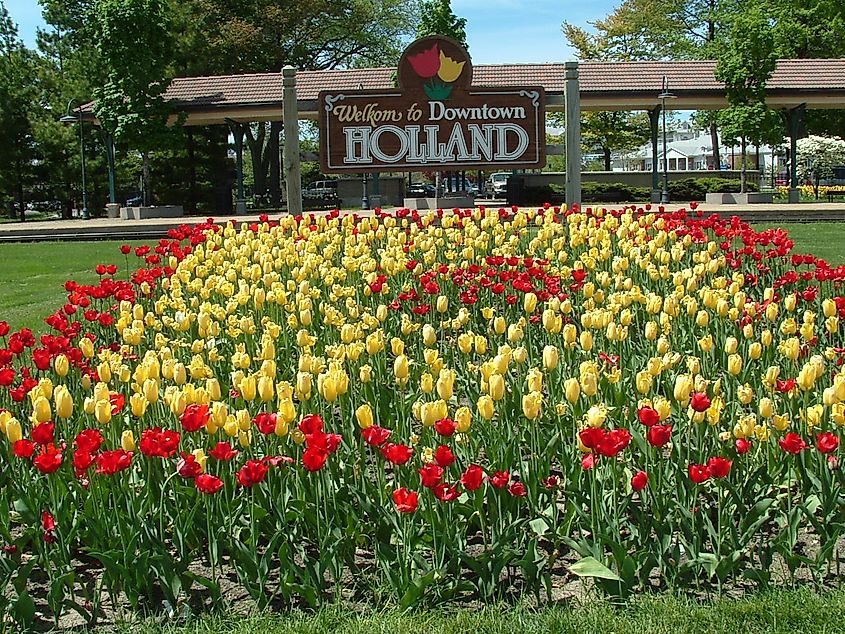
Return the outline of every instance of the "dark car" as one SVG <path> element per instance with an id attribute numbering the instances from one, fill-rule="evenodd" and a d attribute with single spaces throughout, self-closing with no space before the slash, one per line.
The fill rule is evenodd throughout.
<path id="1" fill-rule="evenodd" d="M 406 188 L 406 197 L 411 198 L 418 198 L 435 197 L 436 189 L 433 185 L 421 183 L 416 183 Z"/>

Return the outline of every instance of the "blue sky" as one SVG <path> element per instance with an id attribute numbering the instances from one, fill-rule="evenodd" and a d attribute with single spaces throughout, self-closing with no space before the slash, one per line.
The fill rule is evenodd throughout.
<path id="1" fill-rule="evenodd" d="M 573 52 L 566 44 L 561 32 L 561 23 L 565 20 L 585 27 L 587 22 L 605 17 L 622 0 L 452 0 L 452 8 L 456 15 L 467 19 L 468 43 L 473 62 L 477 64 L 502 63 L 557 62 L 575 58 Z M 36 28 L 45 26 L 41 16 L 41 7 L 36 0 L 4 0 L 13 21 L 18 24 L 20 36 L 28 46 L 34 47 Z"/>

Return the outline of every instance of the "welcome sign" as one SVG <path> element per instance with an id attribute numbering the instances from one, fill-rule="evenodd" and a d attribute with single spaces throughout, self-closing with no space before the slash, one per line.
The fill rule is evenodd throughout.
<path id="1" fill-rule="evenodd" d="M 321 167 L 324 173 L 483 168 L 491 167 L 532 168 L 545 166 L 545 94 L 541 87 L 475 87 L 471 85 L 472 67 L 467 51 L 454 40 L 440 35 L 418 39 L 404 51 L 398 67 L 398 88 L 392 90 L 322 91 L 318 98 Z"/>

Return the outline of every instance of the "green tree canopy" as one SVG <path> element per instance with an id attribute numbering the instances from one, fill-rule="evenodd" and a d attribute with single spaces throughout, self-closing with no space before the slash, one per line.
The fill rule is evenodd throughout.
<path id="1" fill-rule="evenodd" d="M 417 31 L 417 37 L 423 37 L 431 35 L 441 35 L 449 37 L 457 41 L 466 49 L 468 48 L 466 38 L 466 19 L 457 17 L 452 10 L 450 0 L 424 0 L 420 6 L 420 21 Z"/>

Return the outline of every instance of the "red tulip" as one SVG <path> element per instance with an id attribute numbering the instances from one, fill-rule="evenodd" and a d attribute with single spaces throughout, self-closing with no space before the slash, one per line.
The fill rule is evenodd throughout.
<path id="1" fill-rule="evenodd" d="M 402 465 L 406 464 L 413 454 L 413 448 L 402 444 L 386 443 L 379 448 L 384 458 L 393 464 L 398 465 Z"/>
<path id="2" fill-rule="evenodd" d="M 40 445 L 48 445 L 53 443 L 54 439 L 54 434 L 55 424 L 51 422 L 45 422 L 38 425 L 34 426 L 30 435 L 34 442 Z"/>
<path id="3" fill-rule="evenodd" d="M 797 454 L 808 447 L 807 443 L 803 439 L 800 435 L 794 432 L 788 432 L 783 439 L 779 440 L 779 444 L 784 451 L 793 454 Z"/>
<path id="4" fill-rule="evenodd" d="M 215 446 L 215 447 L 208 452 L 209 455 L 220 461 L 228 461 L 237 456 L 239 452 L 231 447 L 228 443 L 220 441 Z"/>
<path id="5" fill-rule="evenodd" d="M 115 393 L 109 395 L 109 400 L 112 406 L 112 410 L 111 411 L 112 415 L 118 414 L 123 408 L 125 404 L 125 397 L 123 394 Z"/>
<path id="6" fill-rule="evenodd" d="M 194 481 L 197 489 L 201 492 L 207 494 L 212 494 L 216 493 L 222 489 L 224 485 L 223 481 L 219 478 L 213 475 L 205 473 L 201 473 L 195 477 Z"/>
<path id="7" fill-rule="evenodd" d="M 444 502 L 448 502 L 453 501 L 459 497 L 460 493 L 455 485 L 450 485 L 446 483 L 441 483 L 432 488 L 432 492 L 437 499 Z"/>
<path id="8" fill-rule="evenodd" d="M 99 430 L 93 429 L 84 429 L 78 433 L 74 441 L 74 444 L 79 451 L 90 453 L 96 453 L 104 441 L 103 435 Z"/>
<path id="9" fill-rule="evenodd" d="M 237 473 L 237 478 L 240 484 L 245 487 L 250 487 L 264 481 L 268 472 L 268 467 L 262 461 L 256 460 L 248 460 Z"/>
<path id="10" fill-rule="evenodd" d="M 735 447 L 738 454 L 744 454 L 750 451 L 752 444 L 748 439 L 740 438 L 735 441 Z"/>
<path id="11" fill-rule="evenodd" d="M 275 432 L 277 417 L 276 413 L 261 412 L 255 416 L 254 421 L 260 432 L 266 435 L 274 434 Z"/>
<path id="12" fill-rule="evenodd" d="M 583 470 L 588 470 L 592 469 L 595 465 L 597 460 L 596 455 L 592 453 L 588 453 L 583 456 L 581 462 Z"/>
<path id="13" fill-rule="evenodd" d="M 36 443 L 28 439 L 19 439 L 13 445 L 13 453 L 16 457 L 26 459 L 32 458 L 36 448 Z"/>
<path id="14" fill-rule="evenodd" d="M 643 406 L 638 411 L 638 417 L 640 422 L 647 427 L 651 427 L 660 422 L 660 415 L 656 410 L 648 406 Z"/>
<path id="15" fill-rule="evenodd" d="M 130 467 L 133 452 L 120 449 L 116 450 L 103 452 L 95 457 L 95 461 L 97 465 L 95 473 L 103 475 L 113 475 Z"/>
<path id="16" fill-rule="evenodd" d="M 204 427 L 210 419 L 210 413 L 208 405 L 191 404 L 187 406 L 180 418 L 180 421 L 184 429 L 189 432 L 194 432 Z"/>
<path id="17" fill-rule="evenodd" d="M 483 483 L 484 473 L 482 468 L 475 464 L 471 464 L 463 474 L 460 480 L 461 484 L 469 491 L 474 491 L 481 487 Z"/>
<path id="18" fill-rule="evenodd" d="M 732 465 L 732 461 L 723 457 L 710 457 L 707 463 L 707 470 L 710 476 L 718 479 L 727 477 L 730 471 Z"/>
<path id="19" fill-rule="evenodd" d="M 95 463 L 95 456 L 88 452 L 81 450 L 76 450 L 73 455 L 73 464 L 74 470 L 78 476 L 82 474 L 90 468 Z"/>
<path id="20" fill-rule="evenodd" d="M 673 429 L 672 425 L 655 425 L 649 429 L 647 433 L 647 440 L 653 447 L 664 447 L 671 439 L 672 429 Z"/>
<path id="21" fill-rule="evenodd" d="M 408 55 L 407 59 L 418 76 L 422 78 L 430 78 L 436 75 L 440 67 L 440 55 L 438 45 L 435 43 L 431 48 L 415 55 Z"/>
<path id="22" fill-rule="evenodd" d="M 174 455 L 178 448 L 180 440 L 180 433 L 170 430 L 163 430 L 159 427 L 143 430 L 139 446 L 141 453 L 149 457 L 157 457 L 168 458 Z"/>
<path id="23" fill-rule="evenodd" d="M 839 445 L 839 439 L 837 435 L 831 432 L 824 432 L 817 435 L 816 440 L 816 444 L 818 451 L 824 454 L 828 454 L 831 453 L 837 449 Z"/>
<path id="24" fill-rule="evenodd" d="M 524 497 L 528 495 L 527 489 L 522 482 L 512 482 L 508 488 L 509 493 L 515 497 Z"/>
<path id="25" fill-rule="evenodd" d="M 688 471 L 690 479 L 696 484 L 701 484 L 710 478 L 710 474 L 706 465 L 694 464 L 688 465 Z"/>
<path id="26" fill-rule="evenodd" d="M 323 431 L 324 424 L 323 419 L 318 415 L 314 414 L 310 414 L 303 417 L 299 424 L 299 428 L 306 436 Z"/>
<path id="27" fill-rule="evenodd" d="M 452 465 L 456 459 L 455 455 L 449 447 L 445 445 L 440 445 L 434 453 L 435 462 L 441 467 L 446 468 Z"/>
<path id="28" fill-rule="evenodd" d="M 365 429 L 361 430 L 361 435 L 366 443 L 372 446 L 379 446 L 385 443 L 390 436 L 391 431 L 385 428 L 375 425 L 373 425 Z"/>
<path id="29" fill-rule="evenodd" d="M 631 439 L 631 435 L 629 431 L 625 429 L 617 428 L 607 432 L 596 447 L 596 452 L 600 455 L 608 457 L 614 457 L 627 447 Z"/>
<path id="30" fill-rule="evenodd" d="M 599 428 L 589 427 L 579 432 L 579 439 L 584 446 L 591 449 L 595 449 L 605 436 L 606 432 Z"/>
<path id="31" fill-rule="evenodd" d="M 56 527 L 54 516 L 47 511 L 43 511 L 41 517 L 42 529 L 45 531 L 54 531 Z"/>
<path id="32" fill-rule="evenodd" d="M 707 410 L 710 406 L 711 402 L 709 398 L 706 393 L 702 392 L 698 392 L 693 394 L 691 398 L 690 405 L 694 411 L 699 412 L 703 412 Z"/>
<path id="33" fill-rule="evenodd" d="M 507 485 L 510 480 L 510 473 L 507 471 L 496 471 L 493 476 L 489 478 L 492 485 L 497 488 L 503 488 Z"/>
<path id="34" fill-rule="evenodd" d="M 647 486 L 648 482 L 648 474 L 644 471 L 639 471 L 631 478 L 631 485 L 633 490 L 638 492 L 643 490 Z"/>
<path id="35" fill-rule="evenodd" d="M 309 447 L 304 452 L 302 456 L 303 465 L 307 471 L 313 472 L 321 470 L 325 466 L 329 453 L 317 447 Z"/>
<path id="36" fill-rule="evenodd" d="M 177 473 L 182 477 L 188 479 L 194 478 L 198 475 L 202 473 L 202 465 L 196 460 L 196 456 L 191 453 L 182 452 L 180 458 L 177 462 Z"/>
<path id="37" fill-rule="evenodd" d="M 444 469 L 436 464 L 426 464 L 417 470 L 421 479 L 422 486 L 428 488 L 432 488 L 440 484 L 444 474 Z"/>
<path id="38" fill-rule="evenodd" d="M 438 421 L 434 424 L 435 430 L 440 434 L 444 436 L 452 436 L 456 429 L 456 422 L 448 418 L 445 418 Z"/>
<path id="39" fill-rule="evenodd" d="M 393 500 L 397 510 L 401 513 L 412 513 L 418 508 L 418 493 L 414 491 L 409 491 L 407 488 L 403 487 L 393 492 Z"/>
<path id="40" fill-rule="evenodd" d="M 46 474 L 51 474 L 58 470 L 62 464 L 63 456 L 62 452 L 53 445 L 49 445 L 42 448 L 41 453 L 33 458 L 33 463 L 40 472 Z"/>

